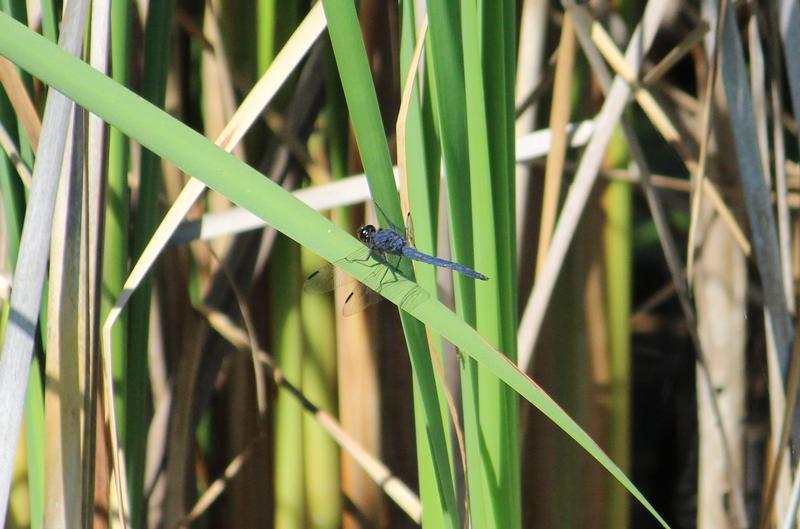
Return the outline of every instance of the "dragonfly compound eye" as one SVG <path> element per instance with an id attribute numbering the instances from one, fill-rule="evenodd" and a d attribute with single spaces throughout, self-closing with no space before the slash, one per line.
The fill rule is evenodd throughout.
<path id="1" fill-rule="evenodd" d="M 357 234 L 360 241 L 367 243 L 371 240 L 373 235 L 375 232 L 375 228 L 371 225 L 364 225 L 358 229 Z"/>

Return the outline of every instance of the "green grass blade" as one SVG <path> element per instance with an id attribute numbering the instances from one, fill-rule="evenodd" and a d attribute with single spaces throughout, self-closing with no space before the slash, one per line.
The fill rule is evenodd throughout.
<path id="1" fill-rule="evenodd" d="M 103 260 L 101 299 L 101 311 L 103 320 L 120 294 L 128 271 L 129 253 L 129 237 L 130 193 L 128 187 L 129 146 L 127 138 L 118 129 L 111 127 L 108 134 L 107 186 L 106 191 L 106 214 L 104 223 Z M 130 48 L 131 4 L 127 2 L 111 2 L 111 74 L 113 79 L 124 86 L 128 86 Z M 115 353 L 113 369 L 116 392 L 116 411 L 123 427 L 126 414 L 127 371 L 126 366 L 127 352 L 128 310 L 124 312 L 112 330 L 112 349 Z"/>
<path id="2" fill-rule="evenodd" d="M 489 135 L 487 88 L 506 79 L 502 67 L 506 61 L 500 56 L 485 56 L 483 43 L 492 39 L 493 33 L 501 30 L 485 20 L 477 6 L 462 5 L 462 41 L 464 64 L 468 149 L 469 154 L 473 236 L 475 247 L 483 250 L 475 252 L 475 267 L 495 280 L 475 285 L 477 331 L 497 348 L 510 347 L 509 357 L 514 358 L 515 326 L 502 325 L 503 314 L 514 314 L 506 297 L 506 308 L 502 308 L 499 288 L 508 276 L 501 274 L 499 264 L 503 251 L 511 247 L 498 239 L 513 240 L 514 233 L 499 233 L 495 220 L 506 216 L 509 209 L 507 192 L 495 197 L 498 187 L 494 181 L 507 182 L 512 151 L 508 147 L 504 115 L 509 109 L 503 104 L 492 116 L 496 135 Z M 465 380 L 464 405 L 465 424 L 474 427 L 474 434 L 467 433 L 468 469 L 472 469 L 472 475 L 468 477 L 474 516 L 473 523 L 479 526 L 520 527 L 521 521 L 519 493 L 518 408 L 516 395 L 489 373 L 468 362 Z M 484 64 L 494 64 L 494 70 L 484 71 Z M 513 257 L 506 255 L 503 259 L 508 263 Z"/>
<path id="3" fill-rule="evenodd" d="M 42 371 L 38 355 L 34 355 L 28 385 L 25 407 L 25 431 L 27 447 L 27 470 L 29 486 L 31 529 L 40 529 L 43 525 L 45 502 L 45 470 L 44 451 L 45 429 L 42 375 Z"/>
<path id="4" fill-rule="evenodd" d="M 442 153 L 446 170 L 452 253 L 454 260 L 467 266 L 473 266 L 473 251 L 470 206 L 471 202 L 469 181 L 470 173 L 467 132 L 464 69 L 461 47 L 461 19 L 459 3 L 452 0 L 446 0 L 429 4 L 429 50 L 427 67 L 429 72 Z M 470 324 L 475 321 L 474 281 L 465 279 L 458 274 L 454 276 L 457 310 Z"/>
<path id="5" fill-rule="evenodd" d="M 404 131 L 398 130 L 398 151 L 400 147 L 400 134 L 404 134 L 408 201 L 409 210 L 413 212 L 413 231 L 414 245 L 422 251 L 432 255 L 436 254 L 439 179 L 438 162 L 438 150 L 430 151 L 427 146 L 437 144 L 428 140 L 433 128 L 426 129 L 425 118 L 420 100 L 419 82 L 415 77 L 406 115 Z M 437 501 L 439 493 L 435 486 L 436 469 L 433 455 L 422 434 L 418 432 L 417 440 L 420 496 L 424 507 L 424 526 L 443 527 L 446 513 L 441 502 Z M 409 70 L 417 42 L 414 8 L 413 2 L 402 2 L 400 57 L 401 78 L 408 81 Z M 430 292 L 437 292 L 437 273 L 434 267 L 420 266 L 415 269 L 416 281 Z M 448 418 L 443 381 L 435 378 L 441 420 Z M 430 343 L 443 366 L 441 338 L 431 330 Z M 445 439 L 443 443 L 449 452 L 448 459 L 453 460 L 453 447 L 449 424 L 444 424 Z M 418 423 L 423 423 L 425 419 L 421 400 L 415 391 L 415 416 Z M 407 87 L 401 86 L 403 94 Z"/>
<path id="6" fill-rule="evenodd" d="M 274 454 L 275 468 L 273 477 L 275 498 L 274 529 L 292 529 L 305 527 L 305 455 L 303 450 L 304 440 L 304 413 L 301 403 L 286 391 L 281 391 L 274 404 Z M 302 338 L 300 303 L 301 286 L 298 271 L 300 267 L 300 250 L 293 242 L 280 235 L 274 243 L 269 266 L 269 278 L 272 285 L 270 300 L 271 312 L 275 323 L 270 350 L 274 352 L 277 364 L 288 381 L 302 381 L 305 359 L 305 349 Z"/>
<path id="7" fill-rule="evenodd" d="M 337 413 L 337 391 L 336 378 L 337 370 L 335 318 L 330 298 L 303 292 L 301 296 L 301 313 L 304 347 L 306 358 L 303 367 L 303 391 L 306 397 L 321 409 L 335 417 Z M 312 529 L 335 529 L 340 526 L 342 513 L 340 458 L 340 448 L 327 432 L 321 427 L 318 421 L 304 414 L 304 435 L 305 487 L 309 524 Z M 306 249 L 300 248 L 303 278 L 323 266 L 324 262 Z"/>
<path id="8" fill-rule="evenodd" d="M 329 0 L 324 2 L 331 40 L 356 139 L 368 179 L 372 195 L 393 224 L 400 227 L 404 224 L 394 183 L 391 161 L 373 83 L 368 64 L 354 3 L 350 0 L 336 1 Z M 400 312 L 412 366 L 415 399 L 420 399 L 422 414 L 421 424 L 417 429 L 417 444 L 423 454 L 418 461 L 425 465 L 419 474 L 424 475 L 432 471 L 427 462 L 432 462 L 435 476 L 437 509 L 430 514 L 447 528 L 456 529 L 460 526 L 446 433 L 446 417 L 443 413 L 424 328 L 406 313 Z M 406 275 L 412 277 L 410 267 L 405 263 L 400 267 Z M 443 519 L 437 519 L 441 508 Z M 424 453 L 430 451 L 430 458 Z"/>
<path id="9" fill-rule="evenodd" d="M 151 279 L 149 275 L 131 299 L 129 313 L 129 341 L 125 359 L 126 371 L 125 415 L 123 420 L 124 428 L 122 437 L 126 453 L 126 462 L 132 526 L 139 527 L 143 518 L 144 471 L 147 433 L 148 379 L 147 357 L 150 319 L 151 291 Z M 170 58 L 174 4 L 173 0 L 159 0 L 149 4 L 144 42 L 144 74 L 142 91 L 145 99 L 163 109 L 166 89 L 167 72 Z M 138 258 L 155 229 L 159 209 L 158 200 L 161 176 L 160 159 L 153 151 L 142 150 L 136 217 L 133 228 L 132 249 L 133 259 Z"/>

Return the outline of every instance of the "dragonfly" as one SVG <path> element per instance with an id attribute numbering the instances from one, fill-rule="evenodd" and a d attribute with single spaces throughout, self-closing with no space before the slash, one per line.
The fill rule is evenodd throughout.
<path id="1" fill-rule="evenodd" d="M 388 228 L 377 228 L 370 223 L 360 227 L 356 232 L 356 236 L 366 247 L 366 257 L 363 248 L 343 259 L 352 262 L 365 262 L 371 257 L 378 261 L 380 268 L 375 272 L 382 275 L 379 283 L 381 287 L 390 272 L 394 281 L 400 275 L 399 264 L 403 257 L 416 261 L 455 271 L 477 280 L 488 281 L 488 277 L 462 264 L 430 255 L 420 251 L 411 245 L 407 236 L 395 226 Z M 304 289 L 317 292 L 329 292 L 337 287 L 350 282 L 353 278 L 343 278 L 337 282 L 333 264 L 329 264 L 308 276 L 305 282 Z M 375 303 L 381 299 L 379 295 L 359 282 L 357 286 L 347 297 L 343 309 L 345 315 L 354 314 Z M 425 298 L 426 292 L 418 286 L 406 296 L 401 305 L 410 309 L 410 303 L 416 303 Z M 398 258 L 396 262 L 391 264 L 390 260 L 393 256 Z"/>

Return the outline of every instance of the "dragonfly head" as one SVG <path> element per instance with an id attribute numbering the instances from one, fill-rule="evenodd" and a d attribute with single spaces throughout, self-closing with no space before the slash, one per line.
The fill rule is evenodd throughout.
<path id="1" fill-rule="evenodd" d="M 357 231 L 357 236 L 360 241 L 365 244 L 369 245 L 376 230 L 374 226 L 369 224 L 360 227 Z"/>

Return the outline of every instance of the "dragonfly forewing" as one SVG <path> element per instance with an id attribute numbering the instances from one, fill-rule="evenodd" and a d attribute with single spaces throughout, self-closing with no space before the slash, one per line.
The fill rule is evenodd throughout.
<path id="1" fill-rule="evenodd" d="M 353 315 L 380 301 L 381 296 L 353 278 L 330 264 L 309 275 L 304 284 L 304 291 L 316 293 L 327 293 L 337 289 L 344 290 L 346 296 L 342 311 L 345 316 Z"/>
<path id="2" fill-rule="evenodd" d="M 359 282 L 355 282 L 352 289 L 348 291 L 347 295 L 342 307 L 342 314 L 345 316 L 351 316 L 359 313 L 371 306 L 379 302 L 382 298 L 380 295 L 368 287 Z"/>
<path id="3" fill-rule="evenodd" d="M 401 278 L 401 274 L 393 264 L 378 258 L 382 263 L 367 263 L 366 256 L 368 252 L 364 251 L 358 251 L 343 259 L 322 267 L 308 276 L 304 284 L 304 290 L 317 293 L 326 293 L 338 289 L 342 290 L 345 297 L 341 312 L 346 316 L 356 314 L 380 301 L 383 297 L 378 293 Z M 362 262 L 371 269 L 370 274 L 380 286 L 377 292 L 337 268 L 336 264 L 346 260 L 353 262 Z M 407 293 L 401 302 L 401 308 L 411 309 L 429 296 L 421 287 L 416 286 Z"/>
<path id="4" fill-rule="evenodd" d="M 327 264 L 309 275 L 306 279 L 303 287 L 305 291 L 317 293 L 327 293 L 339 289 L 344 290 L 345 300 L 342 311 L 345 316 L 353 315 L 380 301 L 381 296 L 340 269 L 337 264 L 345 262 L 356 263 L 362 263 L 368 267 L 384 270 L 383 266 L 374 263 L 370 264 L 368 260 L 369 251 L 366 247 L 356 251 L 346 257 L 331 264 Z"/>
<path id="5" fill-rule="evenodd" d="M 344 262 L 367 262 L 367 258 L 369 254 L 369 250 L 365 248 L 356 251 L 344 258 L 332 263 L 328 263 L 311 274 L 305 280 L 303 288 L 307 291 L 319 293 L 325 293 L 330 292 L 337 288 L 348 284 L 356 280 L 342 271 L 337 265 Z"/>
<path id="6" fill-rule="evenodd" d="M 304 290 L 317 293 L 325 293 L 333 291 L 338 286 L 342 286 L 354 279 L 340 271 L 338 273 L 333 265 L 327 264 L 314 272 L 307 277 L 303 286 Z"/>

